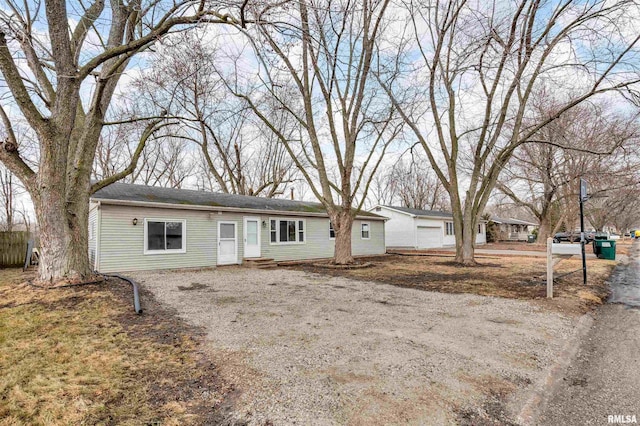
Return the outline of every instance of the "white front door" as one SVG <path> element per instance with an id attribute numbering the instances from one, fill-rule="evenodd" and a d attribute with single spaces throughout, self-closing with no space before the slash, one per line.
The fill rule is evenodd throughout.
<path id="1" fill-rule="evenodd" d="M 261 256 L 260 225 L 260 217 L 244 217 L 244 258 L 257 258 Z"/>
<path id="2" fill-rule="evenodd" d="M 228 221 L 218 221 L 218 258 L 217 265 L 234 264 L 238 263 L 237 256 L 237 223 Z"/>

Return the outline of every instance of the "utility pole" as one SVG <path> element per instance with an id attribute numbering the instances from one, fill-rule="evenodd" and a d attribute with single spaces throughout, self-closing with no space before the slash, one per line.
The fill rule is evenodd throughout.
<path id="1" fill-rule="evenodd" d="M 581 250 L 582 260 L 583 280 L 583 284 L 586 285 L 587 283 L 587 273 L 586 260 L 585 247 L 586 243 L 584 221 L 584 202 L 588 200 L 587 191 L 587 182 L 582 178 L 580 178 L 580 192 L 579 196 L 580 208 L 580 215 L 581 237 Z"/>

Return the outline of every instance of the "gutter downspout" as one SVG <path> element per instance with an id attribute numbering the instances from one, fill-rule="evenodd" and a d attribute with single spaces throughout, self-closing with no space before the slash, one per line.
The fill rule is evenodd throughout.
<path id="1" fill-rule="evenodd" d="M 94 271 L 98 272 L 100 267 L 100 263 L 99 261 L 100 257 L 101 231 L 101 218 L 102 212 L 101 205 L 101 201 L 98 201 L 97 210 L 97 215 L 96 222 L 97 220 L 96 229 L 96 249 L 94 263 Z"/>

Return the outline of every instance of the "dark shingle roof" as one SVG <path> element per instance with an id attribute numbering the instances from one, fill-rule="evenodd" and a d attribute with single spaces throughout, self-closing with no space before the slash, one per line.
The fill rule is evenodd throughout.
<path id="1" fill-rule="evenodd" d="M 508 219 L 502 218 L 495 216 L 491 216 L 491 221 L 492 221 L 496 223 L 520 225 L 537 226 L 538 226 L 538 224 L 531 222 L 517 219 L 509 218 Z"/>
<path id="2" fill-rule="evenodd" d="M 281 199 L 265 198 L 259 197 L 194 190 L 168 188 L 122 183 L 114 183 L 99 190 L 92 195 L 92 199 L 120 201 L 161 203 L 190 206 L 222 207 L 244 209 L 272 211 L 314 213 L 326 214 L 325 208 L 319 203 Z M 372 213 L 361 211 L 357 215 L 380 219 L 384 218 Z"/>
<path id="3" fill-rule="evenodd" d="M 404 207 L 390 206 L 383 206 L 389 208 L 411 214 L 416 216 L 435 217 L 444 217 L 446 218 L 453 217 L 452 213 L 448 212 L 428 210 L 416 209 Z"/>

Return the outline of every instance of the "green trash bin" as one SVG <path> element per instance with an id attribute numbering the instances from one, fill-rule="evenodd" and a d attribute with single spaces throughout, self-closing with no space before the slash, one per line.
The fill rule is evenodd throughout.
<path id="1" fill-rule="evenodd" d="M 616 240 L 594 240 L 594 246 L 597 257 L 603 259 L 611 260 L 615 260 L 616 254 Z"/>

